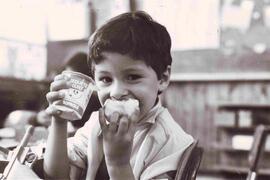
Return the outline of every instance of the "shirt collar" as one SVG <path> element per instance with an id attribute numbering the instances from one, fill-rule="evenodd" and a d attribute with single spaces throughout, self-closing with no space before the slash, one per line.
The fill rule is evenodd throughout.
<path id="1" fill-rule="evenodd" d="M 160 100 L 158 100 L 154 107 L 143 117 L 139 120 L 138 125 L 140 126 L 146 124 L 154 124 L 156 120 L 157 115 L 161 112 L 163 108 L 162 108 Z"/>

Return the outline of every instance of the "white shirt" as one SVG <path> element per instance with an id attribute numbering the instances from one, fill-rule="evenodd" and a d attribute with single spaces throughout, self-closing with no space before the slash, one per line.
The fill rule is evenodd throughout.
<path id="1" fill-rule="evenodd" d="M 167 172 L 177 169 L 178 161 L 184 151 L 194 140 L 189 134 L 185 133 L 181 127 L 176 123 L 166 108 L 162 107 L 159 102 L 142 120 L 140 120 L 134 137 L 131 158 L 130 162 L 136 179 L 146 180 Z M 101 131 L 98 118 L 98 112 L 94 112 L 84 126 L 78 130 L 74 137 L 68 139 L 68 148 L 69 156 L 71 164 L 86 170 L 86 180 L 94 180 L 96 175 L 97 170 L 103 157 L 102 138 L 100 135 L 100 131 Z"/>

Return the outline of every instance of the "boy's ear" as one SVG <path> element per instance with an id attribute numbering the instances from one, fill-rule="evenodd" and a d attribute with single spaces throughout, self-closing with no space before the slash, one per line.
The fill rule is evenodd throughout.
<path id="1" fill-rule="evenodd" d="M 162 73 L 161 78 L 159 84 L 159 94 L 165 90 L 168 86 L 170 81 L 171 67 L 172 66 L 167 66 L 166 70 Z"/>

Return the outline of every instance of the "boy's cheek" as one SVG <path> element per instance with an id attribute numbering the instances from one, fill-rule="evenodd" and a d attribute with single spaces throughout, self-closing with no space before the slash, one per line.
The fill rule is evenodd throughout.
<path id="1" fill-rule="evenodd" d="M 109 98 L 109 94 L 101 90 L 100 90 L 97 92 L 99 100 L 102 106 L 104 105 L 105 101 Z"/>

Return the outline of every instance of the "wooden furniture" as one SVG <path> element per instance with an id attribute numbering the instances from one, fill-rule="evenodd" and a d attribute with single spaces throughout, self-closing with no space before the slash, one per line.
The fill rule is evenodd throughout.
<path id="1" fill-rule="evenodd" d="M 195 140 L 192 145 L 189 146 L 185 151 L 183 155 L 179 161 L 178 167 L 176 175 L 175 180 L 195 180 L 199 169 L 202 158 L 203 153 L 203 149 L 200 147 L 198 147 L 198 140 Z"/>
<path id="2" fill-rule="evenodd" d="M 254 135 L 254 139 L 251 150 L 249 154 L 248 161 L 249 159 L 249 169 L 248 173 L 247 180 L 256 180 L 258 176 L 259 170 L 259 162 L 264 152 L 266 139 L 268 134 L 270 133 L 270 126 L 259 125 L 256 129 Z"/>
<path id="3" fill-rule="evenodd" d="M 217 141 L 214 146 L 216 150 L 218 156 L 217 161 L 213 168 L 217 171 L 226 174 L 230 174 L 233 176 L 241 177 L 241 179 L 246 177 L 250 180 L 256 176 L 260 179 L 270 179 L 270 167 L 269 163 L 270 159 L 270 153 L 269 149 L 264 148 L 266 140 L 268 130 L 267 126 L 270 122 L 267 121 L 270 117 L 270 104 L 254 103 L 224 103 L 220 104 L 218 108 L 219 112 L 224 111 L 229 112 L 234 114 L 234 123 L 230 125 L 221 125 L 217 126 Z M 245 124 L 239 122 L 245 120 L 245 119 L 251 122 Z M 242 116 L 241 112 L 243 111 L 249 115 Z M 262 159 L 259 161 L 260 157 Z"/>
<path id="4" fill-rule="evenodd" d="M 0 160 L 0 179 L 20 179 L 18 178 L 25 179 L 37 179 L 44 178 L 43 173 L 43 158 L 41 158 L 35 153 L 31 151 L 30 150 L 27 146 L 31 137 L 32 136 L 34 131 L 34 127 L 30 125 L 27 129 L 27 130 L 19 144 L 15 149 L 11 150 L 1 147 L 0 149 L 1 153 L 5 154 L 7 158 Z"/>

